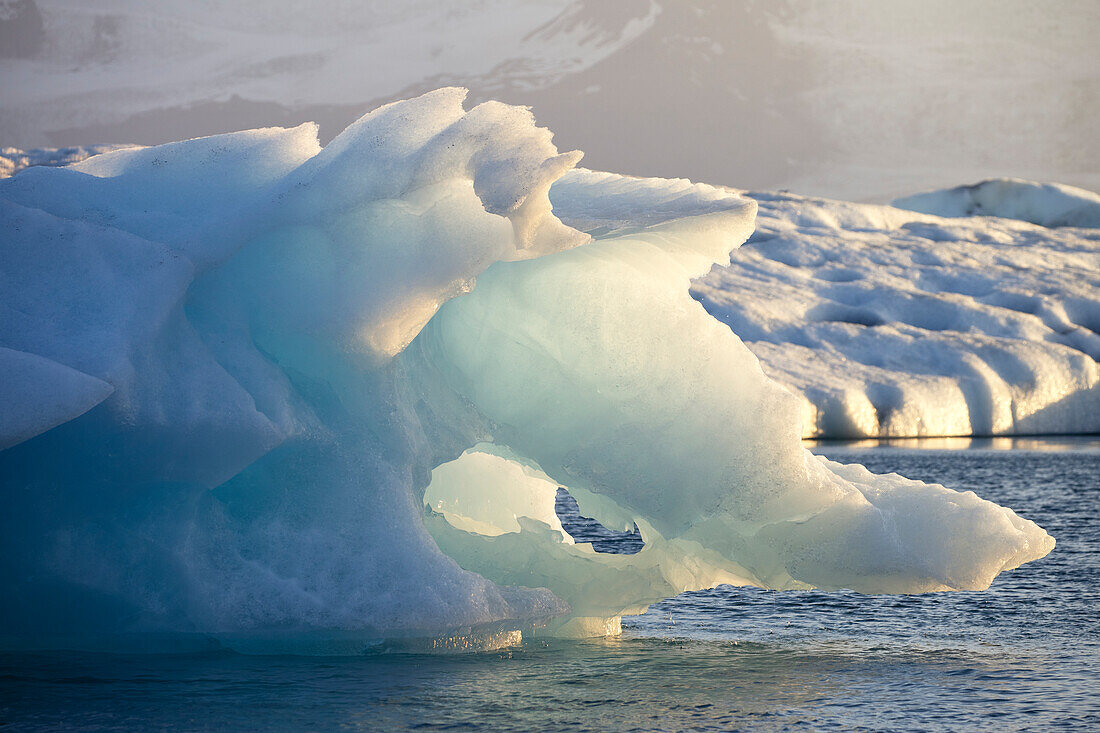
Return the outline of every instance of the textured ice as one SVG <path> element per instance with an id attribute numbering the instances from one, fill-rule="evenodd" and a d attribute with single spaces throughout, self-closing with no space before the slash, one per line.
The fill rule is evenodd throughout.
<path id="1" fill-rule="evenodd" d="M 0 213 L 7 236 L 0 251 L 0 353 L 6 376 L 0 469 L 5 494 L 0 569 L 5 634 L 18 639 L 157 631 L 202 633 L 248 650 L 357 651 L 378 638 L 438 635 L 459 647 L 471 638 L 509 638 L 521 625 L 567 636 L 614 633 L 621 615 L 683 590 L 730 582 L 777 588 L 850 588 L 873 593 L 985 588 L 998 573 L 1047 554 L 1055 541 L 1036 525 L 974 495 L 816 459 L 800 445 L 801 400 L 767 377 L 743 342 L 689 295 L 689 286 L 752 234 L 756 203 L 731 191 L 679 181 L 645 181 L 572 169 L 580 153 L 560 153 L 526 110 L 493 103 L 463 109 L 463 90 L 444 89 L 373 111 L 320 150 L 312 127 L 259 130 L 101 155 L 67 168 L 32 168 L 0 183 Z M 571 541 L 552 511 L 557 486 L 566 486 L 586 513 L 610 525 L 639 526 L 647 544 L 637 555 L 612 557 Z M 561 221 L 585 222 L 591 237 Z"/>
<path id="2" fill-rule="evenodd" d="M 989 216 L 1016 219 L 1048 227 L 1100 227 L 1100 195 L 1077 187 L 1052 183 L 1039 183 L 1016 179 L 992 179 L 975 184 L 917 194 L 897 199 L 892 204 L 899 208 L 947 217 Z"/>
<path id="3" fill-rule="evenodd" d="M 804 437 L 894 437 L 1098 432 L 1100 421 L 1100 235 L 1092 229 L 1048 228 L 997 217 L 939 218 L 883 206 L 847 203 L 787 194 L 752 193 L 760 205 L 756 231 L 747 245 L 734 252 L 731 266 L 718 268 L 693 284 L 693 293 L 713 315 L 729 325 L 761 360 L 766 372 L 802 398 Z"/>
<path id="4" fill-rule="evenodd" d="M 26 150 L 10 147 L 0 148 L 0 178 L 9 177 L 26 168 L 36 166 L 61 166 L 74 164 L 94 155 L 131 146 L 125 145 L 102 145 L 81 146 L 62 148 L 39 148 Z"/>

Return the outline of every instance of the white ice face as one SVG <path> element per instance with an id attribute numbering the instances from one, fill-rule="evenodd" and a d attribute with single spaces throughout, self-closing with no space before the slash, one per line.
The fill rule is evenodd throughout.
<path id="1" fill-rule="evenodd" d="M 70 169 L 31 169 L 0 183 L 0 215 L 10 236 L 0 250 L 0 352 L 6 380 L 0 473 L 14 498 L 4 520 L 3 590 L 23 599 L 7 621 L 19 633 L 58 633 L 35 618 L 40 604 L 78 598 L 84 614 L 64 631 L 196 630 L 230 640 L 331 635 L 342 640 L 449 632 L 495 622 L 548 622 L 553 633 L 580 635 L 614 631 L 619 616 L 681 591 L 726 583 L 899 592 L 986 588 L 998 573 L 1047 554 L 1055 541 L 1038 526 L 973 495 L 816 459 L 800 446 L 800 401 L 765 375 L 744 343 L 689 295 L 689 285 L 752 234 L 756 204 L 726 189 L 581 172 L 566 177 L 552 212 L 548 189 L 576 164 L 579 153 L 559 154 L 527 111 L 489 102 L 464 112 L 462 90 L 446 89 L 375 110 L 320 151 L 311 129 L 261 130 L 94 157 Z M 638 523 L 648 544 L 633 557 L 600 556 L 570 541 L 552 511 L 557 486 L 567 486 L 587 512 L 609 523 Z M 594 238 L 563 224 L 557 215 L 589 221 Z"/>
<path id="2" fill-rule="evenodd" d="M 1021 435 L 1100 432 L 1100 229 L 1046 226 L 1019 221 L 1028 211 L 1052 225 L 1069 212 L 1088 213 L 1090 192 L 1070 197 L 1068 187 L 1003 181 L 910 198 L 905 206 L 940 213 L 940 217 L 886 206 L 834 201 L 785 193 L 752 193 L 760 205 L 755 233 L 749 243 L 734 252 L 731 266 L 718 268 L 692 283 L 692 293 L 710 313 L 731 327 L 760 360 L 766 373 L 801 398 L 804 438 L 833 438 Z M 962 205 L 973 195 L 986 201 L 985 216 L 964 216 Z"/>

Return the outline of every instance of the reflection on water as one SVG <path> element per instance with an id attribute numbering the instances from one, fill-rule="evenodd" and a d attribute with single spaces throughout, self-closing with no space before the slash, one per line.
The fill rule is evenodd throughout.
<path id="1" fill-rule="evenodd" d="M 256 657 L 228 654 L 185 656 L 42 655 L 4 660 L 4 719 L 17 720 L 22 731 L 63 726 L 129 730 L 162 727 L 256 730 L 348 727 L 365 730 L 442 729 L 614 731 L 749 728 L 771 730 L 865 725 L 875 728 L 981 727 L 995 720 L 1042 720 L 1066 724 L 1089 719 L 1066 708 L 1089 709 L 1087 689 L 1074 700 L 1066 698 L 1061 681 L 1047 670 L 1054 659 L 1015 654 L 993 643 L 986 649 L 785 640 L 774 643 L 629 636 L 589 642 L 530 642 L 503 652 L 463 656 L 395 655 L 350 658 Z"/>
<path id="2" fill-rule="evenodd" d="M 621 730 L 982 729 L 1100 729 L 1100 705 L 1095 694 L 1100 652 L 1100 452 L 1086 440 L 1065 450 L 906 450 L 823 444 L 813 450 L 847 461 L 858 460 L 878 472 L 893 472 L 975 491 L 1038 522 L 1056 537 L 1059 545 L 1047 558 L 1000 576 L 988 592 L 865 597 L 854 593 L 778 592 L 726 587 L 681 595 L 624 621 L 624 637 L 585 642 L 527 640 L 503 651 L 464 655 L 386 654 L 341 658 L 248 656 L 216 651 L 192 655 L 0 654 L 0 722 L 18 730 L 86 729 L 293 730 L 350 728 L 354 730 L 443 729 L 609 731 Z"/>
<path id="3" fill-rule="evenodd" d="M 804 440 L 803 444 L 813 452 L 824 454 L 839 451 L 860 451 L 876 448 L 897 448 L 917 450 L 972 450 L 1065 452 L 1100 451 L 1100 435 L 1066 435 L 1061 436 L 937 437 L 868 439 L 858 440 Z"/>

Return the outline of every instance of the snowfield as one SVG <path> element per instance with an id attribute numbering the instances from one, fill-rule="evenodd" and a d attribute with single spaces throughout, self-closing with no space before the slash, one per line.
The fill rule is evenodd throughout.
<path id="1" fill-rule="evenodd" d="M 998 174 L 1100 189 L 1100 139 L 1094 131 L 1100 84 L 1100 4 L 1075 0 L 929 0 L 716 2 L 712 0 L 486 0 L 458 3 L 441 0 L 156 0 L 25 0 L 0 15 L 0 142 L 20 148 L 130 142 L 151 144 L 256 127 L 318 121 L 323 143 L 374 106 L 452 84 L 472 88 L 472 98 L 530 105 L 561 146 L 584 149 L 587 167 L 645 176 L 679 176 L 761 190 L 785 189 L 845 200 L 876 201 Z"/>

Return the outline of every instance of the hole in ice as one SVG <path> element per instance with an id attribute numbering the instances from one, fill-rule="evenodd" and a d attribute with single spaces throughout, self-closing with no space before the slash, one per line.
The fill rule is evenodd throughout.
<path id="1" fill-rule="evenodd" d="M 556 494 L 555 511 L 565 531 L 578 543 L 590 543 L 596 552 L 614 554 L 636 554 L 645 546 L 637 525 L 629 532 L 611 530 L 594 519 L 582 516 L 577 502 L 566 489 L 559 487 Z"/>

